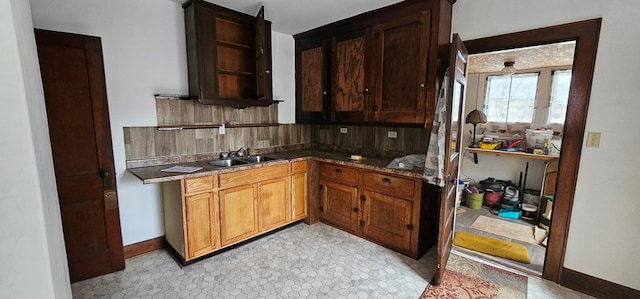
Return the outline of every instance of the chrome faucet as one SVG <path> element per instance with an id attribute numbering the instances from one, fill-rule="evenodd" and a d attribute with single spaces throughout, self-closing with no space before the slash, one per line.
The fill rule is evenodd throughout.
<path id="1" fill-rule="evenodd" d="M 241 157 L 245 156 L 249 156 L 249 154 L 250 148 L 241 147 L 240 149 L 239 149 L 235 152 L 236 156 Z"/>

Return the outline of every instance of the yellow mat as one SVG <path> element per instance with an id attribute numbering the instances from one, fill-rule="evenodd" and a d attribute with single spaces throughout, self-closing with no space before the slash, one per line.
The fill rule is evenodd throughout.
<path id="1" fill-rule="evenodd" d="M 505 258 L 524 263 L 530 264 L 530 258 L 526 247 L 520 244 L 510 242 L 492 238 L 465 232 L 456 232 L 454 240 L 454 244 L 457 246 L 484 253 L 495 256 Z"/>

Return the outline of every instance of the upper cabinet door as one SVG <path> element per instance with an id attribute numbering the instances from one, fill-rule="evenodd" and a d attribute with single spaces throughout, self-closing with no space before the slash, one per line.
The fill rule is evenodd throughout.
<path id="1" fill-rule="evenodd" d="M 420 13 L 409 15 L 376 25 L 373 34 L 372 82 L 375 87 L 373 91 L 373 100 L 370 108 L 373 114 L 373 120 L 377 122 L 417 124 L 424 122 L 426 111 L 426 101 L 428 49 L 430 34 L 430 10 L 425 10 Z"/>
<path id="2" fill-rule="evenodd" d="M 326 46 L 323 39 L 301 42 L 296 44 L 296 118 L 297 122 L 320 122 L 326 119 L 326 112 L 328 108 L 327 98 L 326 69 Z"/>
<path id="3" fill-rule="evenodd" d="M 227 105 L 239 108 L 250 106 L 266 106 L 272 104 L 271 69 L 271 37 L 270 22 L 264 20 L 264 12 L 262 8 L 257 17 L 244 14 L 199 0 L 194 0 L 185 7 L 185 22 L 187 46 L 187 55 L 189 82 L 189 93 L 198 97 L 199 101 L 205 104 Z"/>
<path id="4" fill-rule="evenodd" d="M 257 99 L 263 101 L 272 102 L 272 83 L 271 70 L 272 66 L 271 51 L 271 32 L 269 23 L 264 19 L 264 6 L 261 7 L 256 17 L 255 29 L 256 35 L 256 77 Z"/>
<path id="5" fill-rule="evenodd" d="M 367 101 L 368 91 L 367 73 L 369 54 L 369 38 L 368 34 L 369 30 L 360 30 L 352 33 L 334 36 L 332 42 L 332 76 L 331 119 L 337 122 L 347 122 L 352 123 L 365 121 L 365 106 Z"/>

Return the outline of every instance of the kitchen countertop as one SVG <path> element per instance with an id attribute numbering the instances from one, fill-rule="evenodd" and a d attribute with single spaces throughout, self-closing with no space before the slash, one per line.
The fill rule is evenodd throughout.
<path id="1" fill-rule="evenodd" d="M 190 162 L 145 167 L 131 168 L 127 170 L 140 179 L 144 184 L 164 182 L 224 173 L 270 166 L 287 163 L 294 161 L 313 160 L 338 164 L 358 168 L 379 171 L 418 178 L 422 177 L 423 167 L 415 167 L 411 170 L 397 169 L 392 169 L 386 167 L 394 158 L 366 157 L 360 161 L 351 160 L 349 154 L 342 152 L 324 151 L 312 149 L 296 150 L 269 153 L 263 155 L 277 159 L 270 161 L 222 168 L 213 166 L 207 162 L 211 160 Z M 190 167 L 202 167 L 202 169 L 192 173 L 176 173 L 162 172 L 162 170 L 176 165 Z"/>

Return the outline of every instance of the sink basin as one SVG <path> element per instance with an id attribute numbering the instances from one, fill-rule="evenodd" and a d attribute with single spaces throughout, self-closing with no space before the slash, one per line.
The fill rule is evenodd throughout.
<path id="1" fill-rule="evenodd" d="M 213 166 L 218 167 L 228 167 L 247 164 L 249 163 L 247 162 L 235 159 L 222 159 L 224 160 L 219 160 L 209 161 L 208 163 Z"/>
<path id="2" fill-rule="evenodd" d="M 237 158 L 237 160 L 240 160 L 249 163 L 258 163 L 275 160 L 277 159 L 275 158 L 265 156 L 261 156 L 259 155 L 257 156 L 253 156 Z"/>

